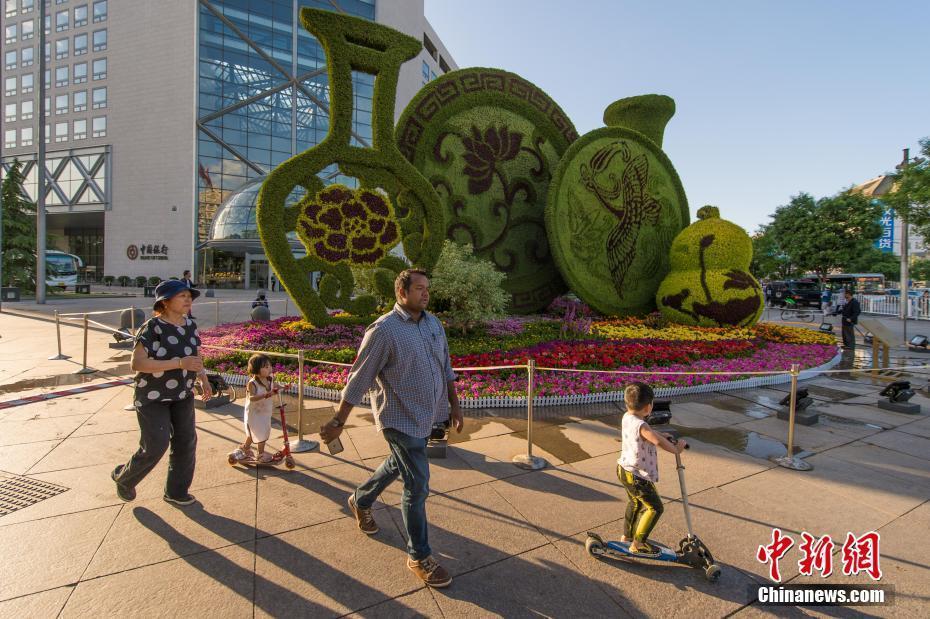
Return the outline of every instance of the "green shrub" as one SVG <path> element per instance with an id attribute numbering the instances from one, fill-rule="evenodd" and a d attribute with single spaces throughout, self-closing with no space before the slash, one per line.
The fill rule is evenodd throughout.
<path id="1" fill-rule="evenodd" d="M 122 287 L 127 287 L 131 285 L 132 279 L 130 276 L 122 275 L 117 278 L 118 283 Z"/>
<path id="2" fill-rule="evenodd" d="M 103 282 L 106 286 L 111 287 L 115 280 L 115 277 L 113 276 L 107 275 L 103 277 Z"/>
<path id="3" fill-rule="evenodd" d="M 759 283 L 748 273 L 752 257 L 752 241 L 740 226 L 719 218 L 719 209 L 706 205 L 697 212 L 699 220 L 680 233 L 672 243 L 670 272 L 662 282 L 656 294 L 656 301 L 662 314 L 672 321 L 683 324 L 715 327 L 724 326 L 750 326 L 757 322 L 764 308 L 764 300 Z"/>
<path id="4" fill-rule="evenodd" d="M 138 287 L 143 287 L 147 284 L 148 278 L 144 276 L 139 276 L 135 277 L 135 285 Z"/>
<path id="5" fill-rule="evenodd" d="M 502 287 L 506 274 L 496 270 L 492 262 L 474 256 L 472 247 L 468 244 L 462 245 L 446 240 L 440 256 L 431 274 L 430 283 L 431 304 L 444 308 L 444 316 L 451 327 L 460 329 L 464 334 L 470 328 L 487 320 L 502 317 L 505 313 L 509 296 Z"/>
<path id="6" fill-rule="evenodd" d="M 157 286 L 162 281 L 160 277 L 156 276 L 152 276 L 148 278 L 147 282 L 149 286 Z"/>

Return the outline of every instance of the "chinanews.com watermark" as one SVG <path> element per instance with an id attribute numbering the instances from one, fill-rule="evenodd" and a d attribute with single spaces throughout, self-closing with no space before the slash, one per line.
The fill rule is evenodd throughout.
<path id="1" fill-rule="evenodd" d="M 750 594 L 760 605 L 771 606 L 884 606 L 893 604 L 894 590 L 893 585 L 750 585 Z"/>
<path id="2" fill-rule="evenodd" d="M 783 584 L 780 563 L 795 544 L 795 539 L 774 527 L 770 543 L 758 547 L 756 559 L 769 567 L 769 579 L 775 584 L 750 585 L 750 597 L 761 605 L 786 606 L 800 605 L 809 606 L 866 606 L 893 605 L 894 589 L 893 585 L 865 584 L 797 584 L 793 585 Z M 837 556 L 838 564 L 836 571 L 846 576 L 856 576 L 867 577 L 876 582 L 882 579 L 880 555 L 880 534 L 874 530 L 858 536 L 848 532 Z M 834 549 L 836 545 L 829 534 L 818 537 L 802 531 L 800 543 L 797 547 L 800 558 L 797 562 L 799 575 L 827 578 L 834 572 Z"/>

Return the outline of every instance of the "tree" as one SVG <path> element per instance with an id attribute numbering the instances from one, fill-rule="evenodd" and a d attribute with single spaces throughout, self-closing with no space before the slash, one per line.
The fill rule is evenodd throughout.
<path id="1" fill-rule="evenodd" d="M 3 229 L 2 238 L 2 272 L 4 283 L 22 288 L 27 291 L 35 291 L 36 259 L 37 244 L 36 239 L 36 206 L 26 196 L 23 185 L 22 163 L 15 159 L 2 184 Z"/>
<path id="2" fill-rule="evenodd" d="M 898 281 L 900 277 L 900 257 L 890 252 L 883 252 L 873 246 L 860 255 L 854 257 L 853 260 L 842 267 L 843 271 L 849 273 L 880 273 L 884 275 L 887 280 Z M 916 279 L 911 271 L 911 278 Z"/>
<path id="3" fill-rule="evenodd" d="M 916 281 L 930 281 L 930 259 L 920 259 L 914 261 L 909 267 L 909 278 Z"/>
<path id="4" fill-rule="evenodd" d="M 769 225 L 763 225 L 752 238 L 753 248 L 753 257 L 750 267 L 751 273 L 758 279 L 787 279 L 795 274 L 788 256 L 779 244 L 775 235 L 771 230 Z"/>
<path id="5" fill-rule="evenodd" d="M 792 198 L 789 204 L 778 208 L 769 227 L 792 266 L 801 271 L 814 271 L 824 283 L 827 274 L 834 270 L 844 269 L 858 257 L 868 253 L 881 232 L 879 221 L 883 208 L 868 197 L 849 191 L 844 191 L 834 196 L 817 199 L 804 192 Z"/>
<path id="6" fill-rule="evenodd" d="M 911 224 L 918 228 L 919 232 L 926 238 L 930 237 L 930 138 L 920 139 L 921 156 L 916 157 L 907 165 L 899 169 L 897 173 L 892 175 L 895 180 L 893 190 L 881 198 L 888 206 L 894 208 L 896 212 L 906 217 Z"/>
<path id="7" fill-rule="evenodd" d="M 469 328 L 487 320 L 503 317 L 510 296 L 502 287 L 506 275 L 496 269 L 491 261 L 474 256 L 471 244 L 461 245 L 446 239 L 439 258 L 431 273 L 430 284 L 431 299 L 437 312 L 442 311 L 452 327 L 460 328 L 464 334 Z"/>

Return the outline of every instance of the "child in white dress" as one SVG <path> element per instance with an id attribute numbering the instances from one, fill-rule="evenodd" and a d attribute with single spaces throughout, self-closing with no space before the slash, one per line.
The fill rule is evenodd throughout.
<path id="1" fill-rule="evenodd" d="M 246 441 L 239 446 L 236 455 L 237 459 L 247 459 L 253 456 L 251 445 L 255 444 L 258 451 L 257 461 L 264 463 L 272 462 L 273 457 L 264 451 L 266 441 L 270 438 L 271 428 L 271 420 L 273 413 L 273 396 L 278 393 L 279 389 L 274 383 L 272 376 L 272 365 L 270 360 L 266 355 L 254 354 L 249 358 L 247 369 L 250 378 L 247 384 L 247 398 L 244 414 L 244 423 L 246 435 Z"/>

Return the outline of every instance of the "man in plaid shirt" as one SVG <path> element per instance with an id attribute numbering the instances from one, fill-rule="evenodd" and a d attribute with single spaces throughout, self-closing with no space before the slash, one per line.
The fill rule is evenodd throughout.
<path id="1" fill-rule="evenodd" d="M 452 371 L 445 331 L 437 318 L 425 311 L 429 301 L 429 281 L 425 272 L 413 268 L 400 273 L 395 282 L 396 303 L 392 311 L 382 316 L 368 327 L 349 375 L 336 416 L 321 429 L 321 437 L 326 444 L 338 437 L 352 408 L 360 403 L 365 393 L 369 391 L 376 427 L 388 443 L 391 453 L 368 480 L 349 496 L 348 503 L 362 531 L 372 536 L 379 530 L 371 512 L 373 503 L 385 488 L 400 476 L 404 484 L 401 508 L 408 537 L 408 567 L 430 587 L 445 587 L 451 583 L 451 576 L 433 557 L 429 546 L 425 502 L 429 492 L 429 467 L 426 451 L 427 441 L 433 426 L 450 418 L 457 431 L 461 433 L 463 417 L 454 388 L 455 375 Z"/>

